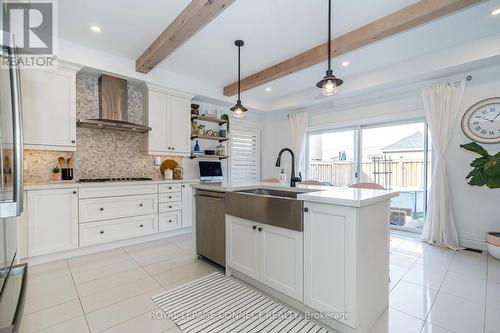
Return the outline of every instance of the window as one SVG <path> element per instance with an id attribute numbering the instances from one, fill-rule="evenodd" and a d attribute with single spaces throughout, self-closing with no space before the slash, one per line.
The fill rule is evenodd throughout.
<path id="1" fill-rule="evenodd" d="M 309 179 L 316 179 L 335 186 L 348 186 L 357 182 L 378 184 L 387 189 L 399 190 L 400 195 L 391 201 L 390 224 L 392 228 L 418 232 L 422 229 L 425 215 L 427 198 L 427 191 L 430 185 L 428 174 L 431 165 L 429 148 L 430 144 L 426 125 L 423 121 L 403 123 L 363 126 L 352 129 L 317 133 L 309 133 L 308 138 L 308 159 L 307 174 Z"/>
<path id="2" fill-rule="evenodd" d="M 232 128 L 230 134 L 230 164 L 231 182 L 237 183 L 260 182 L 260 131 L 256 129 L 240 129 Z"/>

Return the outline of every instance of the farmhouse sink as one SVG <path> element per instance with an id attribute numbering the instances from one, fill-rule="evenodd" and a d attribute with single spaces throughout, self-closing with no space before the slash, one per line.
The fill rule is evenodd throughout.
<path id="1" fill-rule="evenodd" d="M 297 195 L 302 192 L 293 192 L 281 190 L 259 188 L 251 189 L 234 192 L 226 192 L 226 214 L 260 223 L 289 229 L 297 231 L 303 231 L 303 202 L 297 199 Z"/>

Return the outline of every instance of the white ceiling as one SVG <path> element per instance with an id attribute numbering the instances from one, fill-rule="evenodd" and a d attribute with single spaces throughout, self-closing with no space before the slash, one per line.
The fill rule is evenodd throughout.
<path id="1" fill-rule="evenodd" d="M 219 88 L 222 98 L 222 88 L 236 79 L 236 48 L 233 44 L 235 39 L 242 39 L 246 42 L 242 52 L 242 76 L 250 74 L 324 42 L 327 31 L 327 0 L 236 0 L 232 5 L 177 50 L 157 68 L 208 82 Z M 59 2 L 60 17 L 59 22 L 61 38 L 83 46 L 114 54 L 129 59 L 136 59 L 179 13 L 188 4 L 189 0 L 162 1 L 158 0 L 65 0 Z M 492 9 L 500 7 L 500 0 L 492 0 L 407 32 L 349 53 L 334 60 L 336 75 L 345 79 L 366 72 L 393 65 L 439 50 L 500 33 L 500 17 L 489 16 Z M 333 4 L 333 35 L 338 36 L 416 2 L 415 0 L 393 0 L 377 1 L 355 0 L 335 0 Z M 243 93 L 243 97 L 268 103 L 306 89 L 310 89 L 324 74 L 326 64 L 322 63 Z M 88 26 L 93 24 L 100 26 L 103 31 L 98 34 L 91 32 Z M 337 65 L 346 59 L 352 64 L 345 68 Z M 264 90 L 267 86 L 272 87 L 271 93 Z"/>

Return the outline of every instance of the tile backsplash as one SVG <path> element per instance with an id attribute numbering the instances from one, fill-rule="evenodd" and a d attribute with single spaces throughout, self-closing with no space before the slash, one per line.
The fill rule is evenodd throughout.
<path id="1" fill-rule="evenodd" d="M 25 181 L 29 183 L 50 181 L 51 169 L 57 162 L 57 158 L 61 156 L 66 158 L 73 157 L 74 163 L 74 178 L 139 177 L 162 178 L 158 167 L 154 166 L 152 156 L 145 155 L 142 151 L 144 135 L 131 133 L 106 131 L 82 128 L 77 128 L 77 148 L 76 152 L 25 150 Z M 79 73 L 77 77 L 77 119 L 84 118 L 97 118 L 99 114 L 98 97 L 98 77 Z M 142 94 L 139 87 L 128 84 L 128 103 L 129 121 L 142 124 L 143 118 Z M 186 160 L 185 168 L 192 169 L 192 161 Z M 184 158 L 174 158 L 180 165 L 184 164 Z M 168 158 L 164 156 L 162 160 Z"/>

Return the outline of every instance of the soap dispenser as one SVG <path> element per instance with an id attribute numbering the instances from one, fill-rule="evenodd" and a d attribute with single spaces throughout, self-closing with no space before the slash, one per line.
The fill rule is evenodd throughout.
<path id="1" fill-rule="evenodd" d="M 286 184 L 286 175 L 284 169 L 281 169 L 281 171 L 279 177 L 279 183 L 282 185 Z"/>

